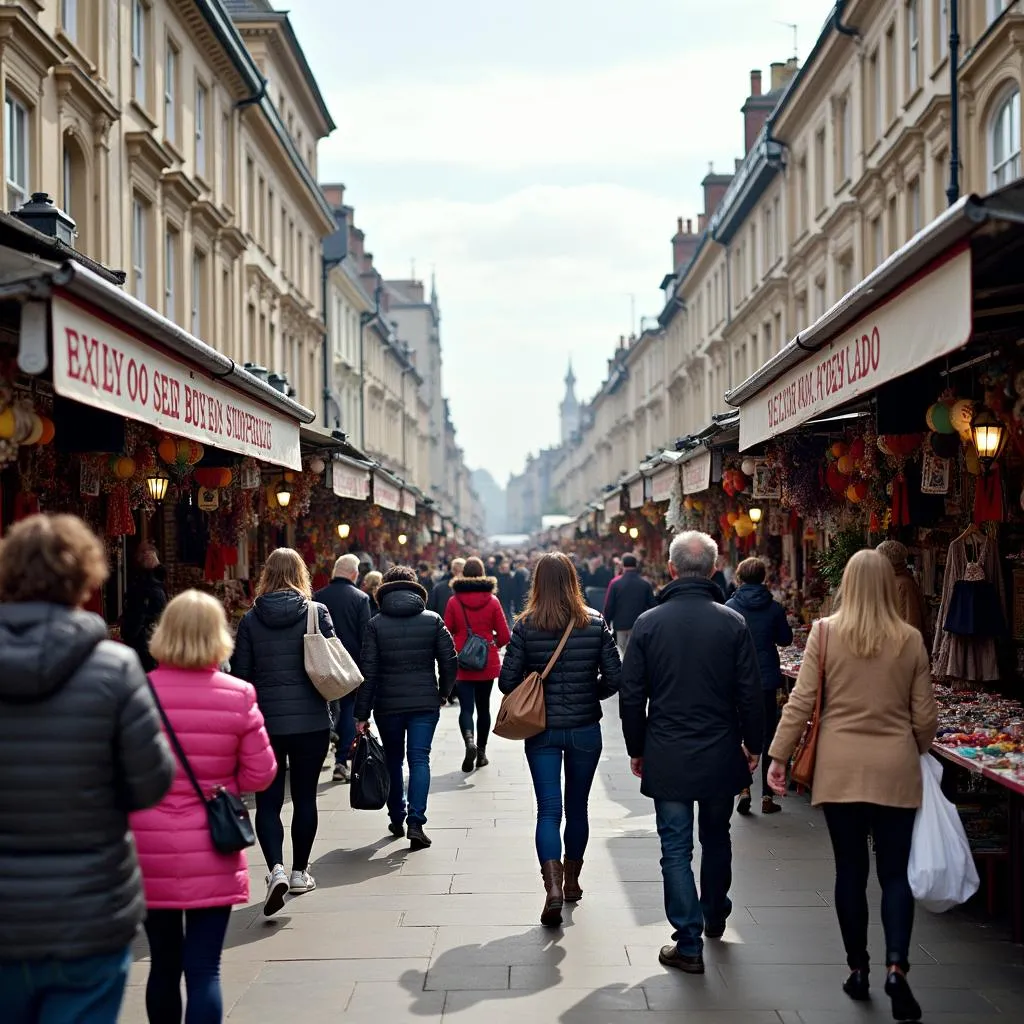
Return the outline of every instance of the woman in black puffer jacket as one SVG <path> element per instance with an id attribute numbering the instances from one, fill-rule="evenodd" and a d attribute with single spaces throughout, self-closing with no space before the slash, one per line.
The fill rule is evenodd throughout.
<path id="1" fill-rule="evenodd" d="M 622 665 L 614 637 L 602 615 L 585 605 L 575 569 L 565 554 L 552 553 L 542 556 L 537 565 L 527 607 L 515 625 L 498 682 L 503 695 L 511 692 L 532 672 L 542 672 L 571 622 L 573 627 L 559 659 L 545 681 L 546 731 L 525 741 L 526 754 L 533 780 L 538 807 L 536 846 L 546 893 L 541 922 L 548 926 L 560 925 L 563 900 L 578 901 L 583 895 L 578 881 L 589 836 L 588 797 L 602 750 L 600 701 L 617 693 Z M 563 761 L 565 773 L 565 862 L 561 862 L 562 776 Z"/>
<path id="2" fill-rule="evenodd" d="M 355 710 L 359 734 L 366 732 L 371 711 L 379 730 L 390 778 L 388 805 L 391 833 L 398 838 L 406 834 L 406 821 L 412 850 L 430 847 L 431 841 L 424 831 L 430 780 L 430 751 L 441 707 L 445 704 L 456 684 L 457 658 L 452 638 L 439 615 L 426 610 L 427 593 L 411 568 L 396 566 L 386 572 L 376 595 L 381 610 L 367 625 L 360 659 L 364 682 L 357 691 Z M 409 769 L 408 806 L 404 789 L 403 767 L 407 756 Z"/>
<path id="3" fill-rule="evenodd" d="M 240 621 L 231 666 L 232 674 L 253 684 L 279 768 L 269 788 L 256 795 L 255 830 L 269 869 L 264 914 L 270 916 L 283 908 L 285 893 L 302 894 L 317 886 L 307 867 L 318 827 L 317 788 L 329 744 L 331 718 L 328 703 L 316 689 L 305 670 L 304 647 L 308 609 L 313 597 L 309 571 L 301 555 L 291 548 L 278 548 L 269 555 L 258 584 L 255 605 Z M 287 772 L 292 805 L 291 837 L 293 850 L 292 873 L 287 876 L 283 866 L 284 829 L 281 820 Z M 320 632 L 328 638 L 336 635 L 329 612 L 323 604 L 316 604 Z"/>

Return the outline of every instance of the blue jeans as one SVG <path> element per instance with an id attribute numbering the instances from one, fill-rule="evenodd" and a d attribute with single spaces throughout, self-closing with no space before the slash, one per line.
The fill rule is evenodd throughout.
<path id="1" fill-rule="evenodd" d="M 336 765 L 341 764 L 350 764 L 352 748 L 356 738 L 354 711 L 357 691 L 354 691 L 337 702 L 337 712 L 335 722 L 335 731 L 338 737 L 335 761 Z"/>
<path id="2" fill-rule="evenodd" d="M 116 1024 L 131 961 L 130 947 L 113 953 L 68 960 L 34 959 L 19 961 L 0 961 L 0 991 L 3 1001 L 2 1020 L 8 1024 Z"/>
<path id="3" fill-rule="evenodd" d="M 432 741 L 440 716 L 440 709 L 430 712 L 401 713 L 375 716 L 390 778 L 388 809 L 392 822 L 402 823 L 407 820 L 409 825 L 423 825 L 426 821 L 426 811 L 430 780 L 430 754 Z M 407 808 L 403 772 L 406 757 L 409 765 L 408 804 Z"/>
<path id="4" fill-rule="evenodd" d="M 655 800 L 656 821 L 662 849 L 661 861 L 666 915 L 674 930 L 673 937 L 680 955 L 695 956 L 702 954 L 704 925 L 723 925 L 733 908 L 727 894 L 732 882 L 730 823 L 733 807 L 733 797 L 698 801 L 698 830 L 702 849 L 700 891 L 698 898 L 692 867 L 694 816 L 694 803 Z"/>
<path id="5" fill-rule="evenodd" d="M 602 735 L 600 723 L 595 724 L 573 729 L 549 729 L 525 741 L 525 750 L 533 781 L 538 809 L 535 839 L 538 858 L 541 864 L 551 860 L 562 860 L 562 838 L 560 832 L 563 809 L 562 776 L 563 762 L 565 776 L 564 799 L 565 823 L 564 838 L 566 859 L 582 861 L 589 837 L 588 798 L 602 751 Z"/>
<path id="6" fill-rule="evenodd" d="M 151 956 L 151 966 L 146 992 L 146 1008 L 150 1024 L 182 1024 L 180 981 L 184 973 L 187 997 L 185 1024 L 219 1024 L 224 1016 L 220 981 L 220 960 L 232 907 L 225 906 L 186 910 L 168 909 L 150 910 L 145 925 Z"/>

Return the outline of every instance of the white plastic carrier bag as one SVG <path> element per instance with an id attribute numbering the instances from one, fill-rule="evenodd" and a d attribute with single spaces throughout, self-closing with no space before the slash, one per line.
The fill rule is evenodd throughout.
<path id="1" fill-rule="evenodd" d="M 945 797 L 941 790 L 942 767 L 935 758 L 926 754 L 920 758 L 923 788 L 922 804 L 915 819 L 908 871 L 909 884 L 915 898 L 926 910 L 941 913 L 966 902 L 977 892 L 980 882 L 967 837 L 956 806 Z"/>

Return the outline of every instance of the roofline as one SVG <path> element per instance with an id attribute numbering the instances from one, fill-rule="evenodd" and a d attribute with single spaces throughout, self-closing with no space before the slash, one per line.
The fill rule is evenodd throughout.
<path id="1" fill-rule="evenodd" d="M 219 0 L 195 0 L 197 9 L 223 47 L 245 83 L 250 87 L 254 104 L 260 107 L 283 146 L 303 182 L 310 191 L 316 203 L 331 223 L 335 223 L 334 211 L 326 199 L 315 178 L 298 151 L 266 89 L 266 81 L 254 59 L 244 43 L 232 20 Z"/>

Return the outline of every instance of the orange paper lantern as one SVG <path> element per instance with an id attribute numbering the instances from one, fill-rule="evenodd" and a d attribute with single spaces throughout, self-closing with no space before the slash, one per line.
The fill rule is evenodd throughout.
<path id="1" fill-rule="evenodd" d="M 167 436 L 160 441 L 157 450 L 158 455 L 165 463 L 171 465 L 177 462 L 177 456 L 178 444 L 174 438 Z"/>
<path id="2" fill-rule="evenodd" d="M 42 433 L 37 444 L 43 445 L 47 445 L 54 439 L 55 433 L 55 424 L 51 418 L 44 416 L 40 416 L 43 426 Z"/>

